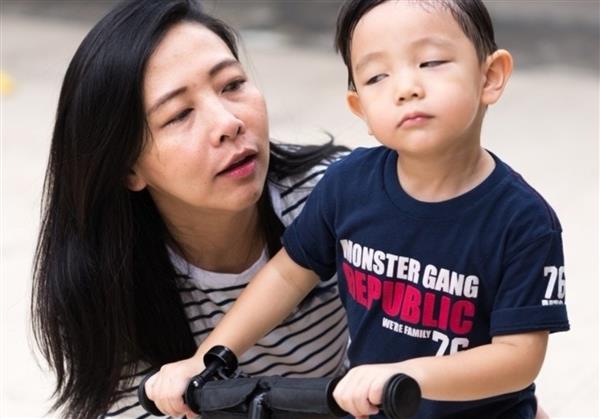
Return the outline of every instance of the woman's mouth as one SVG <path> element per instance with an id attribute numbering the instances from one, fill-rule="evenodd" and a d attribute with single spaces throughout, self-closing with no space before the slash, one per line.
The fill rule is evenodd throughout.
<path id="1" fill-rule="evenodd" d="M 253 154 L 244 157 L 234 162 L 216 175 L 221 176 L 221 175 L 234 178 L 241 178 L 249 176 L 254 173 L 256 167 L 257 155 Z"/>

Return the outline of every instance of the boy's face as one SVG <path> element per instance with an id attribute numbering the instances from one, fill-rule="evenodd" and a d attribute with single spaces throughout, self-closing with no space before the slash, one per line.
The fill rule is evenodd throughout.
<path id="1" fill-rule="evenodd" d="M 351 109 L 366 121 L 370 131 L 381 143 L 406 155 L 438 154 L 478 139 L 483 110 L 481 96 L 485 78 L 483 67 L 478 60 L 475 48 L 448 11 L 434 7 L 425 9 L 411 1 L 387 1 L 374 8 L 362 17 L 354 30 L 351 47 L 352 70 L 357 92 L 348 92 L 348 102 Z"/>

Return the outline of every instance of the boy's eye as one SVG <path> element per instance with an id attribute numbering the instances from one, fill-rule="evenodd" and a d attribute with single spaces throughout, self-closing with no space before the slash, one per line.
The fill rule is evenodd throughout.
<path id="1" fill-rule="evenodd" d="M 441 65 L 447 63 L 447 61 L 441 60 L 431 60 L 433 61 L 428 61 L 424 62 L 419 65 L 420 68 L 427 68 L 436 67 Z"/>
<path id="2" fill-rule="evenodd" d="M 191 112 L 193 108 L 188 108 L 177 114 L 174 118 L 170 119 L 164 126 L 164 127 L 182 122 L 184 121 Z"/>
<path id="3" fill-rule="evenodd" d="M 235 91 L 239 90 L 242 85 L 246 82 L 246 79 L 242 78 L 233 81 L 229 83 L 223 88 L 223 92 L 228 92 Z"/>
<path id="4" fill-rule="evenodd" d="M 367 80 L 365 84 L 367 85 L 371 85 L 376 83 L 388 76 L 385 74 L 379 74 L 377 75 L 372 77 Z"/>

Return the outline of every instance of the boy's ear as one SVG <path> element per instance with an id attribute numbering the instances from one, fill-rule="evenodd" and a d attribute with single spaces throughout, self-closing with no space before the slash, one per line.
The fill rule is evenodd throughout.
<path id="1" fill-rule="evenodd" d="M 513 60 L 511 54 L 506 50 L 500 49 L 491 54 L 486 60 L 485 67 L 484 81 L 481 100 L 484 105 L 489 105 L 493 104 L 499 100 L 512 72 L 513 66 Z"/>
<path id="2" fill-rule="evenodd" d="M 136 172 L 135 168 L 129 169 L 129 173 L 126 178 L 126 185 L 129 190 L 136 192 L 143 190 L 147 185 L 144 179 Z"/>
<path id="3" fill-rule="evenodd" d="M 349 108 L 355 115 L 364 120 L 365 119 L 364 114 L 362 107 L 360 103 L 360 99 L 357 92 L 353 90 L 348 90 L 346 96 L 346 101 Z"/>
<path id="4" fill-rule="evenodd" d="M 348 90 L 346 96 L 346 101 L 349 108 L 354 114 L 360 118 L 366 123 L 368 130 L 369 135 L 372 135 L 372 132 L 368 123 L 357 92 L 353 90 Z"/>

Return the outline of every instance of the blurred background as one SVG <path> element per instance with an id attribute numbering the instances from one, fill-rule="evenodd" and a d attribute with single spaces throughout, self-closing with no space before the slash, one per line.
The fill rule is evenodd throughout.
<path id="1" fill-rule="evenodd" d="M 567 274 L 567 301 L 572 330 L 551 336 L 546 362 L 537 381 L 539 400 L 552 418 L 599 417 L 598 400 L 599 265 L 598 260 L 598 184 L 600 3 L 596 0 L 486 0 L 495 24 L 498 45 L 513 52 L 516 67 L 503 99 L 488 111 L 482 142 L 522 174 L 554 207 L 562 221 Z M 0 417 L 41 417 L 46 415 L 54 383 L 44 363 L 33 353 L 28 315 L 32 259 L 39 222 L 41 191 L 59 89 L 69 61 L 87 31 L 116 1 L 0 0 L 1 249 L 1 314 Z M 205 0 L 205 8 L 240 31 L 247 68 L 267 98 L 271 123 L 271 137 L 284 142 L 323 142 L 323 129 L 332 133 L 339 142 L 352 146 L 376 144 L 364 127 L 345 107 L 346 69 L 332 48 L 335 17 L 342 1 L 312 0 Z"/>

